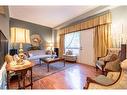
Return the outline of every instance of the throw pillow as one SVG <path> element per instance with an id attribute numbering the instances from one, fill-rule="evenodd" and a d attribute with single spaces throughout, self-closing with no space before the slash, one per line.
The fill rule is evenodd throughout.
<path id="1" fill-rule="evenodd" d="M 118 57 L 116 54 L 112 54 L 110 57 L 109 61 L 114 61 L 119 58 Z"/>
<path id="2" fill-rule="evenodd" d="M 120 66 L 120 59 L 118 58 L 117 60 L 113 61 L 107 63 L 105 67 L 106 70 L 116 71 L 120 71 L 121 67 Z"/>

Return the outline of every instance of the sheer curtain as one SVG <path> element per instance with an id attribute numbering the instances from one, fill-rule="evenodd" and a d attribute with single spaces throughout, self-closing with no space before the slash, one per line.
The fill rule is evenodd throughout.
<path id="1" fill-rule="evenodd" d="M 80 32 L 73 32 L 75 33 L 70 33 L 65 35 L 64 46 L 65 44 L 65 52 L 69 50 L 70 50 L 74 53 L 72 54 L 78 55 L 79 54 L 80 44 Z"/>

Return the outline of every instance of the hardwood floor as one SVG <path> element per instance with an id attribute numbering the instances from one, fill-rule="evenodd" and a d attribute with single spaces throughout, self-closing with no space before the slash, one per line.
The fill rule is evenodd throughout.
<path id="1" fill-rule="evenodd" d="M 33 83 L 33 89 L 82 89 L 84 85 L 86 82 L 86 78 L 87 76 L 92 77 L 94 77 L 100 74 L 100 72 L 96 72 L 95 68 L 91 66 L 86 65 L 77 63 L 76 65 L 64 70 L 54 74 L 48 76 L 34 82 Z M 15 89 L 17 84 L 15 81 L 12 81 L 10 85 L 10 88 Z"/>

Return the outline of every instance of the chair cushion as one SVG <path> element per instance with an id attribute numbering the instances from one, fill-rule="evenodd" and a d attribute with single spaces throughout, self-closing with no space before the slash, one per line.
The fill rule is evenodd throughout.
<path id="1" fill-rule="evenodd" d="M 113 83 L 115 81 L 111 79 L 106 77 L 107 76 L 101 75 L 100 75 L 95 78 L 94 79 L 96 82 L 101 84 L 108 85 Z"/>
<path id="2" fill-rule="evenodd" d="M 104 65 L 104 61 L 97 60 L 96 63 L 97 64 L 103 66 Z"/>

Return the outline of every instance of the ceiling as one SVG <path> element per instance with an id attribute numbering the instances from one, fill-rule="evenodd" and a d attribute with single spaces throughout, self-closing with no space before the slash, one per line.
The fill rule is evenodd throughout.
<path id="1" fill-rule="evenodd" d="M 9 13 L 10 17 L 15 18 L 17 19 L 26 21 L 42 25 L 47 26 L 53 28 L 67 21 L 71 20 L 71 19 L 76 17 L 89 11 L 97 7 L 98 6 L 9 6 Z"/>

